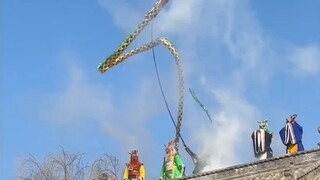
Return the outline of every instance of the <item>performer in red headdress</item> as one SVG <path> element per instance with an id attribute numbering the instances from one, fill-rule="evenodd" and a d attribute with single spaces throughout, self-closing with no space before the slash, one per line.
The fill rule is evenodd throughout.
<path id="1" fill-rule="evenodd" d="M 142 162 L 141 164 L 140 160 L 139 162 L 138 151 L 136 150 L 132 150 L 130 154 L 130 161 L 126 166 L 125 170 L 124 171 L 123 179 L 126 180 L 145 180 L 145 169 Z"/>

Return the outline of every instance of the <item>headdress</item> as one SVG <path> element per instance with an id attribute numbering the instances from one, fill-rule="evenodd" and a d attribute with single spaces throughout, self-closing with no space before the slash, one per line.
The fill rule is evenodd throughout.
<path id="1" fill-rule="evenodd" d="M 286 121 L 287 123 L 295 120 L 297 116 L 297 114 L 291 114 L 289 118 L 286 119 Z"/>
<path id="2" fill-rule="evenodd" d="M 169 153 L 174 153 L 175 155 L 176 151 L 175 146 L 175 142 L 174 141 L 170 141 L 169 143 L 168 141 L 168 145 L 164 147 L 167 147 L 164 149 L 169 150 Z"/>
<path id="3" fill-rule="evenodd" d="M 257 121 L 259 125 L 260 128 L 262 128 L 266 126 L 268 126 L 268 119 L 265 119 L 261 121 Z"/>
<path id="4" fill-rule="evenodd" d="M 133 151 L 129 152 L 130 156 L 130 161 L 133 162 L 138 162 L 139 161 L 138 150 L 131 150 Z"/>
<path id="5" fill-rule="evenodd" d="M 268 122 L 268 119 L 265 119 L 261 121 L 257 121 L 259 125 L 259 128 L 264 130 L 269 133 L 270 133 Z"/>
<path id="6" fill-rule="evenodd" d="M 293 114 L 289 117 L 292 119 L 295 119 L 297 116 L 297 114 Z"/>
<path id="7" fill-rule="evenodd" d="M 137 155 L 138 154 L 138 150 L 132 150 L 132 151 L 128 153 L 131 155 Z"/>

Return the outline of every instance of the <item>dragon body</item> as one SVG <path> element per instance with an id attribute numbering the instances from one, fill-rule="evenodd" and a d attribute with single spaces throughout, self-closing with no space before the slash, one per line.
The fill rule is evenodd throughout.
<path id="1" fill-rule="evenodd" d="M 179 55 L 172 43 L 168 39 L 164 38 L 158 38 L 146 44 L 132 50 L 125 52 L 130 45 L 135 39 L 142 31 L 159 13 L 168 2 L 168 0 L 158 0 L 154 5 L 150 11 L 146 14 L 143 20 L 137 27 L 121 44 L 118 49 L 113 52 L 103 63 L 99 64 L 98 69 L 101 73 L 105 73 L 106 71 L 124 61 L 130 57 L 135 55 L 149 50 L 155 47 L 160 44 L 165 45 L 174 57 L 179 79 L 179 99 L 177 119 L 175 140 L 176 150 L 178 150 L 180 135 L 181 128 L 182 122 L 184 98 L 184 80 L 183 73 L 180 61 Z"/>

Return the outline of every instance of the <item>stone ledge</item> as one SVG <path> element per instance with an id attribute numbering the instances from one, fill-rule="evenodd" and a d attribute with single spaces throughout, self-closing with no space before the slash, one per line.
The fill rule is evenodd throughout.
<path id="1" fill-rule="evenodd" d="M 319 166 L 315 167 L 311 166 L 318 163 L 320 158 L 320 149 L 314 149 L 316 150 L 305 151 L 292 155 L 286 155 L 258 161 L 229 167 L 221 169 L 215 170 L 181 178 L 181 180 L 195 179 L 199 180 L 220 179 L 226 180 L 231 179 L 255 179 L 259 178 L 266 179 L 280 179 L 274 176 L 279 176 L 281 180 L 287 176 L 293 176 L 296 180 L 297 174 L 301 174 L 299 177 L 305 176 L 316 177 L 320 170 Z M 310 173 L 307 172 L 310 171 Z"/>
<path id="2" fill-rule="evenodd" d="M 314 178 L 312 179 L 314 179 L 318 177 L 319 179 L 320 177 L 320 160 L 317 161 L 317 162 L 310 166 L 308 170 L 300 175 L 297 176 L 297 180 L 306 180 Z"/>

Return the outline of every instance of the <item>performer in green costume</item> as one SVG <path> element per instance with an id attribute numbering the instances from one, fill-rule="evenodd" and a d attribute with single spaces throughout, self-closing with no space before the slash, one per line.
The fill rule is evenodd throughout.
<path id="1" fill-rule="evenodd" d="M 168 143 L 168 145 L 165 150 L 166 151 L 166 155 L 164 158 L 164 160 L 161 172 L 160 179 L 161 180 L 172 180 L 176 179 L 181 178 L 184 174 L 185 167 L 178 153 L 175 149 L 174 142 L 172 141 Z"/>

